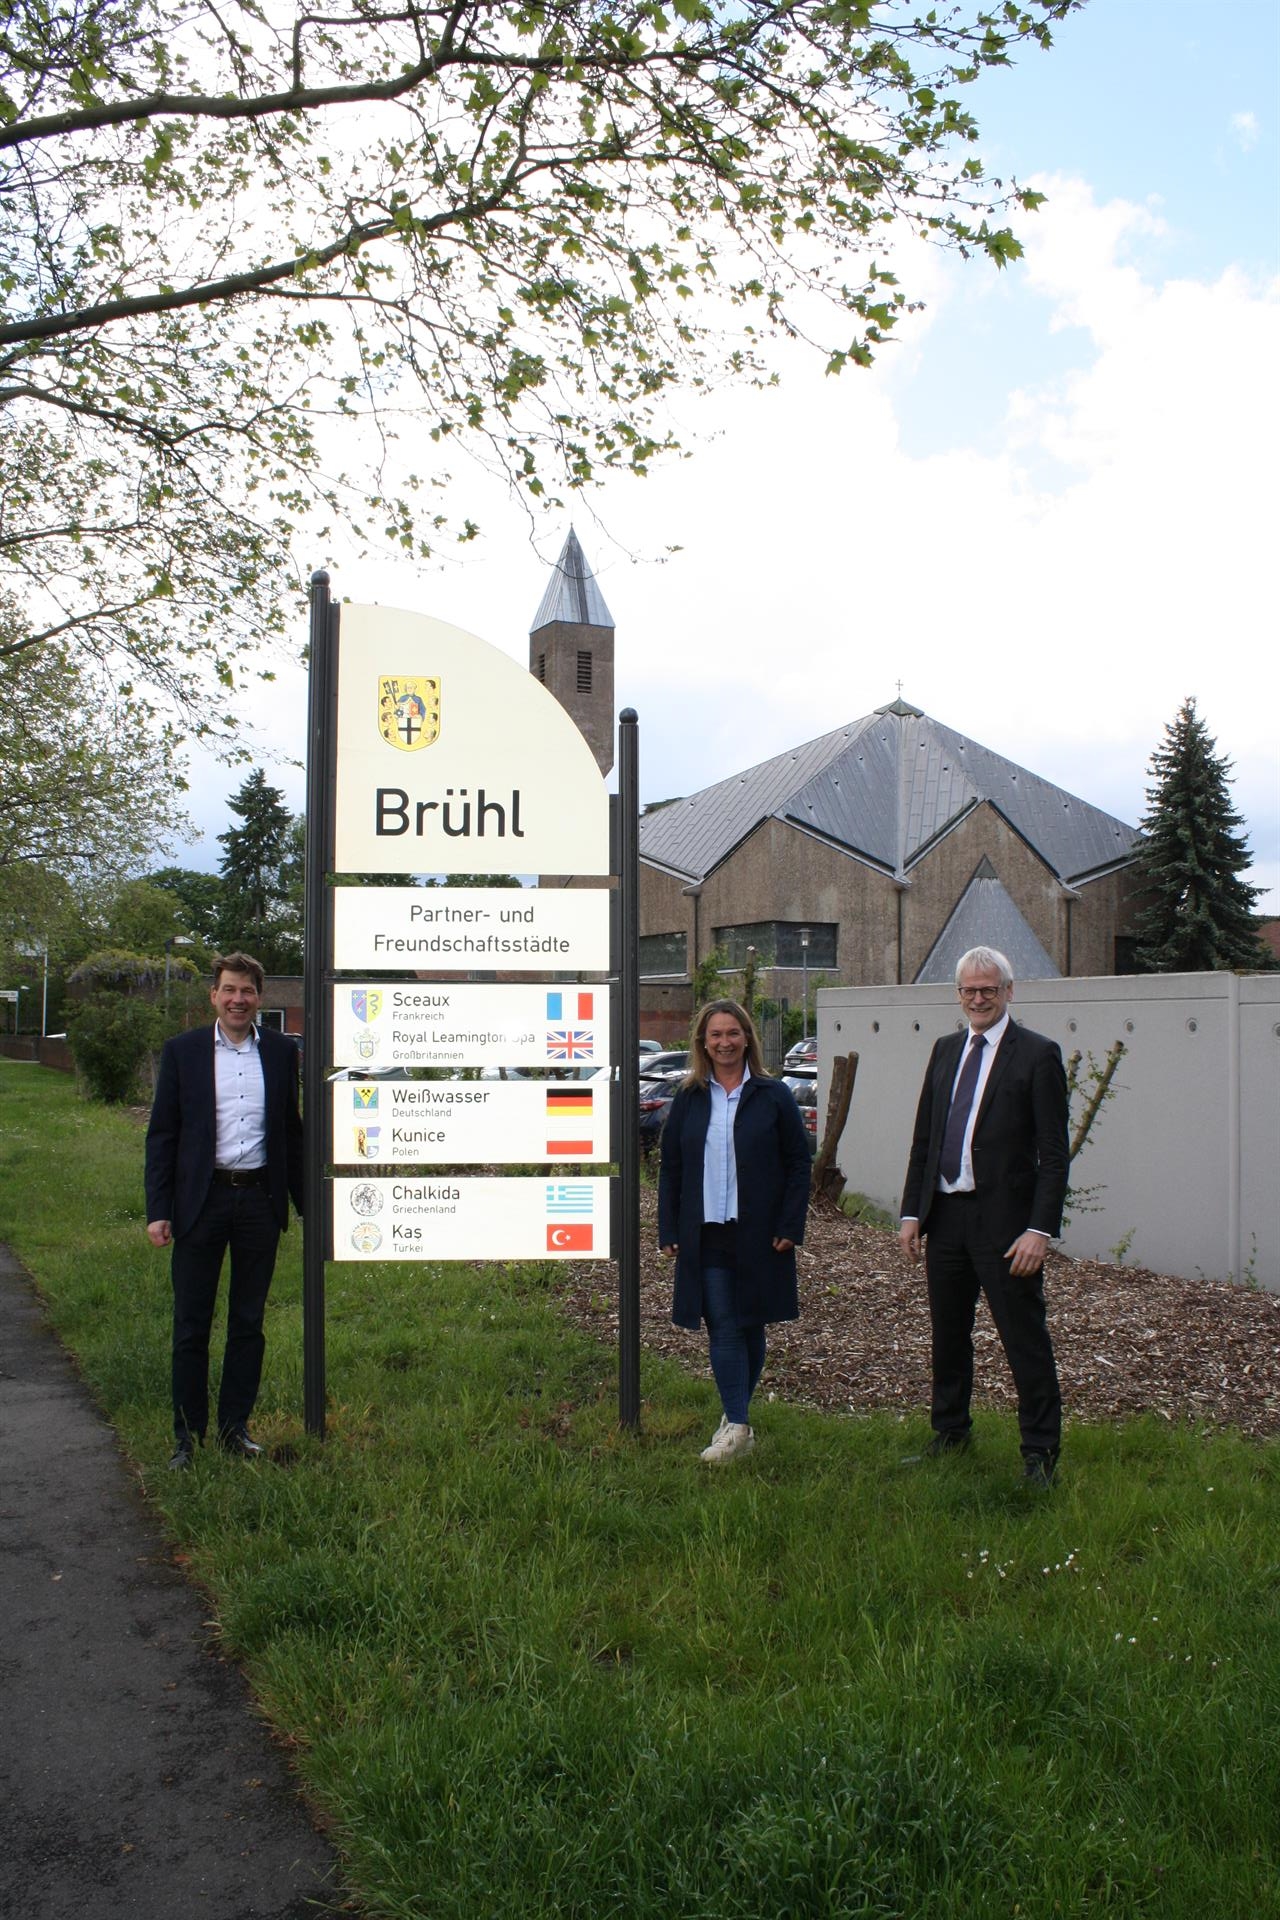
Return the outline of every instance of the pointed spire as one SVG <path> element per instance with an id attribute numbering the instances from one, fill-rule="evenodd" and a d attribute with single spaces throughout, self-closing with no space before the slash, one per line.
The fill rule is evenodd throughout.
<path id="1" fill-rule="evenodd" d="M 531 634 L 555 623 L 592 626 L 612 630 L 614 621 L 582 550 L 572 525 L 530 629 Z"/>

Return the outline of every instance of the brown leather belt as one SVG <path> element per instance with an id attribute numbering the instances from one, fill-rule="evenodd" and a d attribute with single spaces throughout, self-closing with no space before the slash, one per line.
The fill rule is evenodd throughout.
<path id="1" fill-rule="evenodd" d="M 213 1183 L 235 1188 L 267 1186 L 268 1182 L 268 1171 L 266 1167 L 250 1169 L 215 1169 L 213 1175 Z"/>

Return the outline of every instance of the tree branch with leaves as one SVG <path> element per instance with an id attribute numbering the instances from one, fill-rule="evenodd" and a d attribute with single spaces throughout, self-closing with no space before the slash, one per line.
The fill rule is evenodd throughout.
<path id="1" fill-rule="evenodd" d="M 1048 40 L 1076 0 L 940 8 L 920 18 L 885 0 L 655 0 L 386 5 L 364 0 L 322 14 L 289 4 L 85 0 L 65 13 L 12 0 L 0 17 L 0 578 L 32 608 L 24 652 L 55 631 L 156 689 L 206 733 L 231 723 L 225 694 L 291 616 L 292 533 L 305 519 L 314 554 L 334 516 L 419 557 L 475 528 L 444 502 L 446 449 L 464 442 L 508 473 L 530 501 L 555 499 L 619 466 L 640 474 L 671 442 L 662 403 L 675 386 L 767 377 L 770 336 L 810 337 L 832 371 L 871 360 L 908 303 L 883 256 L 900 225 L 1001 266 L 1021 251 L 1002 215 L 1038 197 L 984 178 L 962 90 L 980 73 Z M 331 462 L 334 423 L 377 422 L 371 463 L 350 474 Z M 427 458 L 392 482 L 381 452 L 407 423 Z"/>

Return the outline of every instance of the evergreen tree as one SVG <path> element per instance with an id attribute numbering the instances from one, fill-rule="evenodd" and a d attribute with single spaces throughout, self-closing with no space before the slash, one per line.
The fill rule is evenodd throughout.
<path id="1" fill-rule="evenodd" d="M 220 866 L 226 897 L 220 933 L 223 951 L 236 946 L 253 954 L 269 973 L 298 972 L 302 959 L 301 933 L 289 901 L 289 870 L 296 855 L 293 823 L 282 791 L 268 784 L 262 769 L 255 769 L 227 804 L 240 823 L 217 837 L 225 851 Z"/>
<path id="2" fill-rule="evenodd" d="M 1136 872 L 1150 902 L 1137 925 L 1139 965 L 1150 973 L 1262 967 L 1265 961 L 1252 910 L 1259 891 L 1239 877 L 1250 864 L 1249 848 L 1239 829 L 1244 823 L 1229 797 L 1230 761 L 1215 754 L 1215 740 L 1197 714 L 1194 699 L 1187 698 L 1149 763 L 1148 809 L 1141 821 L 1144 842 Z"/>
<path id="3" fill-rule="evenodd" d="M 217 949 L 225 918 L 225 885 L 220 875 L 171 866 L 150 872 L 143 877 L 154 887 L 166 890 L 177 898 L 184 924 L 182 931 L 209 952 Z"/>

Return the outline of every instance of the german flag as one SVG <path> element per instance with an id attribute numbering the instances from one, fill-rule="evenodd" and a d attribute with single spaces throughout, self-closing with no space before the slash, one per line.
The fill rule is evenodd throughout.
<path id="1" fill-rule="evenodd" d="M 579 1086 L 570 1088 L 550 1088 L 546 1090 L 547 1152 L 551 1155 L 568 1158 L 594 1155 L 594 1139 L 581 1137 L 585 1120 L 588 1137 L 593 1130 L 590 1124 L 594 1113 L 594 1099 L 591 1089 Z M 575 1137 L 569 1137 L 571 1130 Z"/>

